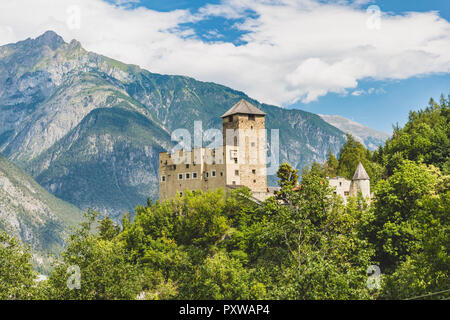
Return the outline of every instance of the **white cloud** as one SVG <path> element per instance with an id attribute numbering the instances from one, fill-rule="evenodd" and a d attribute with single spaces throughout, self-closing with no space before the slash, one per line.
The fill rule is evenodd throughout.
<path id="1" fill-rule="evenodd" d="M 366 93 L 364 90 L 356 90 L 352 92 L 351 95 L 356 96 L 360 96 Z"/>
<path id="2" fill-rule="evenodd" d="M 127 6 L 132 4 L 136 4 L 140 2 L 140 0 L 111 0 L 113 3 L 119 6 Z"/>
<path id="3" fill-rule="evenodd" d="M 1 0 L 0 5 L 0 45 L 36 36 L 51 28 L 69 41 L 74 38 L 78 39 L 86 49 L 112 57 L 128 63 L 137 64 L 153 72 L 189 75 L 201 80 L 217 82 L 245 92 L 263 102 L 281 105 L 301 100 L 305 102 L 313 101 L 329 92 L 342 93 L 356 89 L 360 80 L 366 78 L 381 79 L 404 79 L 418 75 L 440 72 L 450 73 L 450 24 L 435 12 L 419 13 L 410 13 L 403 15 L 381 14 L 379 29 L 367 28 L 367 20 L 372 17 L 363 9 L 373 1 L 363 0 L 348 1 L 336 0 L 327 4 L 313 0 L 225 0 L 219 5 L 207 5 L 196 14 L 186 10 L 178 10 L 170 12 L 158 12 L 142 8 L 132 10 L 106 3 L 100 0 Z M 241 38 L 248 43 L 239 46 L 223 42 L 206 43 L 193 36 L 193 30 L 181 30 L 177 28 L 181 23 L 198 21 L 213 16 L 221 16 L 229 18 L 244 18 L 244 22 L 235 26 L 239 29 L 249 31 Z M 73 12 L 66 10 L 75 4 L 80 8 L 80 28 L 69 28 L 67 22 Z M 248 14 L 248 9 L 257 12 L 251 18 Z"/>
<path id="4" fill-rule="evenodd" d="M 351 93 L 352 96 L 370 95 L 374 94 L 378 95 L 386 93 L 385 89 L 381 88 L 370 88 L 366 90 L 362 89 L 360 90 L 356 90 L 352 92 Z"/>

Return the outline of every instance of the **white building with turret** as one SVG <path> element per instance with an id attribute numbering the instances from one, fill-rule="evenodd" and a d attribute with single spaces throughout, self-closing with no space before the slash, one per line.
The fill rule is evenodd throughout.
<path id="1" fill-rule="evenodd" d="M 369 200 L 371 199 L 370 184 L 370 178 L 367 173 L 361 162 L 360 162 L 357 167 L 352 180 L 349 180 L 343 177 L 339 177 L 328 178 L 330 186 L 334 188 L 334 193 L 341 196 L 346 203 L 347 197 L 352 196 L 356 196 L 360 192 L 365 199 Z"/>

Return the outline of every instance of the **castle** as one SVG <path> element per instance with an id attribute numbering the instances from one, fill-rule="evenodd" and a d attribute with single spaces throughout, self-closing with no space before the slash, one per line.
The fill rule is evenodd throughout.
<path id="1" fill-rule="evenodd" d="M 169 198 L 182 193 L 187 189 L 192 190 L 213 190 L 218 188 L 231 189 L 246 186 L 252 191 L 253 196 L 258 200 L 263 200 L 274 193 L 272 189 L 267 187 L 266 163 L 267 149 L 265 126 L 265 113 L 247 101 L 242 99 L 221 116 L 222 120 L 222 146 L 214 148 L 205 148 L 199 147 L 188 150 L 179 150 L 173 153 L 163 152 L 159 153 L 159 199 Z"/>
<path id="2" fill-rule="evenodd" d="M 351 181 L 343 177 L 328 178 L 329 183 L 331 187 L 334 187 L 334 193 L 340 195 L 346 202 L 347 196 L 354 196 L 361 192 L 362 196 L 366 199 L 371 199 L 370 184 L 370 179 L 366 171 L 361 162 L 359 162 L 353 177 Z"/>
<path id="3" fill-rule="evenodd" d="M 188 150 L 179 150 L 171 152 L 159 152 L 159 199 L 171 198 L 177 195 L 183 195 L 184 190 L 200 190 L 204 191 L 222 188 L 226 190 L 245 186 L 249 188 L 255 200 L 262 201 L 273 195 L 278 188 L 271 188 L 267 186 L 267 170 L 266 166 L 267 148 L 265 125 L 265 113 L 247 101 L 242 99 L 221 116 L 222 124 L 221 145 L 214 148 L 195 147 Z M 329 178 L 330 186 L 335 188 L 335 194 L 341 195 L 345 201 L 348 196 L 355 195 L 360 191 L 365 198 L 370 198 L 370 178 L 360 162 L 351 181 L 341 177 Z"/>

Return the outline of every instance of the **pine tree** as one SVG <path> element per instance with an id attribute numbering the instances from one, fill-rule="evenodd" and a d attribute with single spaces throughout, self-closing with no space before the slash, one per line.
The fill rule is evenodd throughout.
<path id="1" fill-rule="evenodd" d="M 337 168 L 338 170 L 339 163 L 337 159 L 332 152 L 332 151 L 333 150 L 329 149 L 327 160 L 325 164 L 325 168 L 326 176 L 331 177 L 335 177 L 337 174 Z"/>

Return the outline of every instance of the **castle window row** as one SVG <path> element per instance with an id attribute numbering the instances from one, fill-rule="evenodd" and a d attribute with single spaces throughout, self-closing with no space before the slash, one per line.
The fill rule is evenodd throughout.
<path id="1" fill-rule="evenodd" d="M 198 173 L 196 172 L 191 172 L 193 173 L 187 172 L 189 173 L 179 173 L 177 176 L 178 180 L 183 180 L 198 179 Z M 218 176 L 216 170 L 212 170 L 211 172 L 205 171 L 204 173 L 205 178 L 214 177 Z M 167 180 L 166 176 L 162 174 L 161 178 L 161 182 L 166 182 Z M 220 172 L 220 176 L 223 176 L 223 172 Z"/>
<path id="2" fill-rule="evenodd" d="M 187 173 L 179 173 L 178 176 L 178 180 L 182 180 L 185 179 L 183 180 L 197 179 L 198 177 L 198 173 L 196 172 L 189 173 L 189 172 Z"/>

